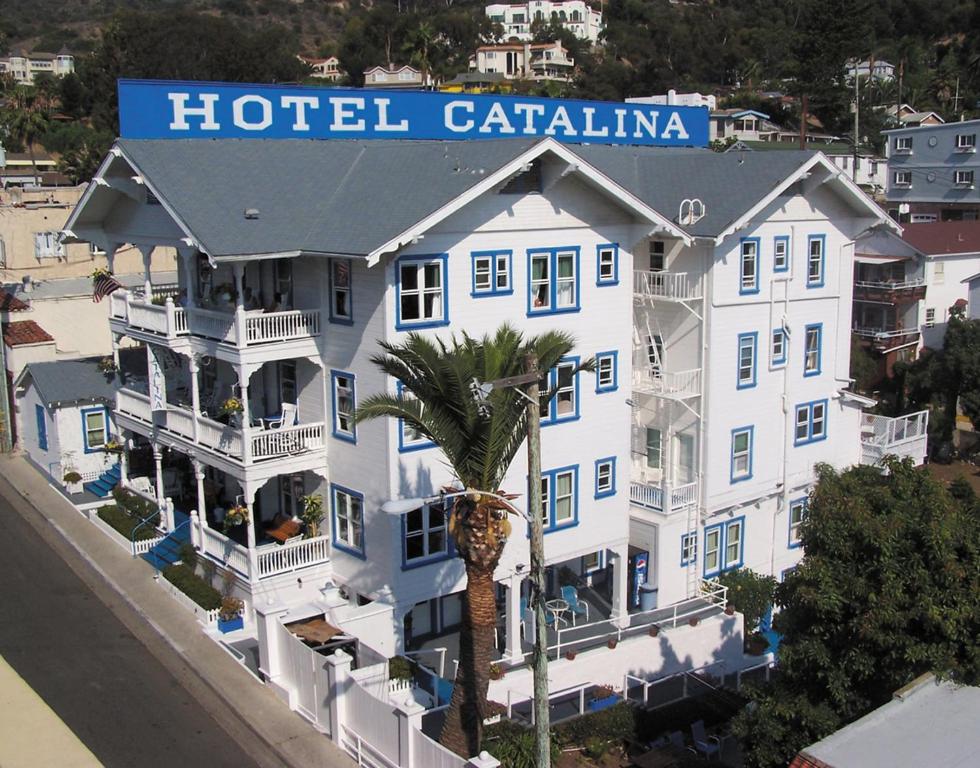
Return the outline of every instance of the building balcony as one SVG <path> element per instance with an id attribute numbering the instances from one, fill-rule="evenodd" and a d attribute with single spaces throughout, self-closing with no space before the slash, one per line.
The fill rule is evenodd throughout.
<path id="1" fill-rule="evenodd" d="M 652 299 L 679 302 L 698 300 L 702 299 L 702 293 L 699 279 L 695 276 L 682 272 L 648 271 L 635 270 L 634 275 L 634 297 L 638 299 Z"/>
<path id="2" fill-rule="evenodd" d="M 911 278 L 900 282 L 890 281 L 854 281 L 854 300 L 861 301 L 896 304 L 901 303 L 909 303 L 925 299 L 926 287 L 925 278 Z"/>
<path id="3" fill-rule="evenodd" d="M 118 427 L 170 444 L 187 454 L 197 455 L 207 463 L 241 477 L 244 470 L 254 468 L 253 474 L 258 478 L 303 471 L 321 465 L 325 460 L 324 422 L 305 423 L 277 428 L 266 428 L 223 423 L 194 412 L 189 408 L 168 403 L 164 409 L 153 412 L 149 396 L 124 387 L 117 392 L 115 415 Z"/>
<path id="4" fill-rule="evenodd" d="M 924 463 L 927 452 L 928 420 L 929 411 L 921 411 L 900 417 L 892 418 L 870 414 L 862 415 L 861 438 L 861 464 L 877 465 L 886 455 L 892 455 L 902 458 L 911 457 L 917 466 Z"/>
<path id="5" fill-rule="evenodd" d="M 677 400 L 684 400 L 701 396 L 701 368 L 675 372 L 669 372 L 656 369 L 652 366 L 635 367 L 633 371 L 632 388 L 634 392 Z"/>
<path id="6" fill-rule="evenodd" d="M 856 326 L 852 328 L 852 332 L 870 345 L 875 352 L 887 352 L 902 347 L 918 343 L 920 336 L 920 332 L 917 328 L 907 329 L 892 329 L 873 327 Z"/>
<path id="7" fill-rule="evenodd" d="M 669 483 L 655 484 L 631 481 L 630 486 L 630 499 L 632 504 L 659 512 L 668 515 L 672 513 L 689 510 L 697 507 L 699 493 L 697 481 L 674 487 Z"/>

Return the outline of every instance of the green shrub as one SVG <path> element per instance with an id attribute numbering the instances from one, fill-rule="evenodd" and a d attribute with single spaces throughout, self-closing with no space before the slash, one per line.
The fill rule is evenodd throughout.
<path id="1" fill-rule="evenodd" d="M 537 768 L 535 736 L 533 729 L 527 729 L 507 719 L 484 729 L 484 748 L 500 761 L 503 768 Z M 554 733 L 551 743 L 551 764 L 557 763 L 561 753 L 560 747 L 555 740 Z"/>
<path id="2" fill-rule="evenodd" d="M 156 504 L 141 497 L 117 485 L 112 491 L 112 495 L 117 504 L 124 509 L 134 517 L 141 519 L 145 519 L 150 516 L 158 516 L 158 509 Z"/>
<path id="3" fill-rule="evenodd" d="M 389 659 L 389 679 L 405 679 L 409 680 L 413 679 L 413 666 L 410 660 L 401 656 L 397 656 Z"/>
<path id="4" fill-rule="evenodd" d="M 135 541 L 141 541 L 156 537 L 155 525 L 159 516 L 151 523 L 141 525 L 141 521 L 118 505 L 107 505 L 100 508 L 97 513 L 100 518 L 128 540 L 133 540 L 133 533 L 135 529 Z"/>
<path id="5" fill-rule="evenodd" d="M 634 739 L 636 730 L 634 714 L 634 708 L 624 701 L 602 710 L 557 725 L 553 730 L 553 739 L 563 746 L 580 745 L 588 744 L 591 738 L 611 744 Z"/>
<path id="6" fill-rule="evenodd" d="M 170 565 L 162 571 L 162 575 L 179 590 L 205 610 L 214 610 L 220 608 L 222 603 L 221 594 L 197 575 L 192 568 L 184 564 Z"/>
<path id="7" fill-rule="evenodd" d="M 773 577 L 760 575 L 747 568 L 741 568 L 721 574 L 718 580 L 721 585 L 728 587 L 727 598 L 729 603 L 744 616 L 744 628 L 747 635 L 757 630 L 763 616 L 773 601 L 776 582 Z"/>

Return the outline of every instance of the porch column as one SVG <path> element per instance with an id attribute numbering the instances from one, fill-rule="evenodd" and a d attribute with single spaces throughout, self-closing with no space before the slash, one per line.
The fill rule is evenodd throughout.
<path id="1" fill-rule="evenodd" d="M 123 446 L 123 449 L 120 455 L 119 462 L 120 479 L 119 483 L 122 488 L 128 485 L 128 450 L 127 446 L 131 433 L 120 429 L 119 438 Z"/>
<path id="2" fill-rule="evenodd" d="M 510 578 L 506 588 L 505 629 L 506 635 L 505 642 L 504 659 L 516 664 L 522 659 L 521 624 L 523 617 L 520 612 L 521 592 L 524 578 L 516 572 Z"/>
<path id="3" fill-rule="evenodd" d="M 119 345 L 121 335 L 113 333 L 111 334 L 112 356 L 113 362 L 117 371 L 117 375 L 121 374 L 120 368 Z"/>
<path id="4" fill-rule="evenodd" d="M 243 294 L 244 288 L 244 282 L 245 264 L 240 262 L 236 262 L 232 264 L 236 294 L 235 301 L 235 322 L 237 342 L 237 347 L 245 347 L 247 344 L 246 332 L 247 333 L 245 317 L 244 298 Z"/>
<path id="5" fill-rule="evenodd" d="M 195 444 L 199 444 L 200 399 L 198 373 L 199 369 L 198 357 L 192 352 L 189 356 L 189 371 L 191 383 L 191 394 L 193 418 L 192 425 L 193 438 Z"/>
<path id="6" fill-rule="evenodd" d="M 189 310 L 197 307 L 199 299 L 197 292 L 198 288 L 195 257 L 197 252 L 196 249 L 183 247 L 179 247 L 177 250 L 183 266 L 183 272 L 185 283 L 183 287 L 186 292 L 186 305 Z"/>
<path id="7" fill-rule="evenodd" d="M 621 628 L 629 625 L 628 603 L 627 569 L 628 559 L 627 545 L 623 544 L 617 550 L 611 550 L 610 555 L 612 567 L 613 590 L 612 595 L 612 605 L 610 619 Z"/>
<path id="8" fill-rule="evenodd" d="M 243 492 L 243 501 L 248 512 L 247 537 L 249 568 L 249 579 L 252 584 L 257 583 L 259 574 L 258 569 L 258 560 L 256 548 L 256 523 L 253 506 L 255 494 L 257 489 L 251 484 L 247 482 L 243 482 L 241 487 Z"/>
<path id="9" fill-rule="evenodd" d="M 152 452 L 155 468 L 155 476 L 156 498 L 158 505 L 162 506 L 164 495 L 164 484 L 162 472 L 162 449 L 159 445 L 154 443 L 152 446 Z"/>
<path id="10" fill-rule="evenodd" d="M 248 369 L 244 366 L 238 366 L 237 371 L 241 401 L 243 406 L 241 431 L 242 435 L 242 452 L 243 462 L 246 466 L 251 463 L 252 455 L 252 449 L 250 437 L 251 427 L 251 421 L 250 406 L 248 392 L 250 375 Z"/>
<path id="11" fill-rule="evenodd" d="M 144 300 L 147 304 L 151 303 L 152 297 L 151 268 L 151 255 L 153 250 L 153 246 L 141 245 L 137 247 L 142 256 L 144 267 Z"/>
<path id="12" fill-rule="evenodd" d="M 204 486 L 205 474 L 203 463 L 196 459 L 192 459 L 192 464 L 196 481 L 197 495 L 197 508 L 201 516 L 202 525 L 207 526 L 207 520 L 205 490 Z"/>

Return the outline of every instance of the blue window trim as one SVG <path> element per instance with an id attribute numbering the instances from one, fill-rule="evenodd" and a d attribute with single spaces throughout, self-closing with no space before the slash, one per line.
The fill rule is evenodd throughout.
<path id="1" fill-rule="evenodd" d="M 335 483 L 330 483 L 331 532 L 332 544 L 334 548 L 363 560 L 366 559 L 366 507 L 364 503 L 364 494 Z M 337 537 L 337 511 L 336 496 L 338 492 L 360 499 L 362 515 L 361 536 L 361 549 L 357 549 L 344 542 L 339 541 Z"/>
<path id="2" fill-rule="evenodd" d="M 826 234 L 816 234 L 814 235 L 809 235 L 807 240 L 806 263 L 806 288 L 819 288 L 825 286 L 826 254 Z M 818 281 L 812 281 L 810 277 L 810 260 L 811 246 L 812 242 L 817 240 L 821 241 L 820 277 Z"/>
<path id="3" fill-rule="evenodd" d="M 47 415 L 44 407 L 40 404 L 36 404 L 35 409 L 37 435 L 39 450 L 48 451 L 47 420 Z M 84 428 L 84 420 L 83 422 L 83 430 Z"/>
<path id="4" fill-rule="evenodd" d="M 543 534 L 547 534 L 577 527 L 579 523 L 579 464 L 574 464 L 541 472 L 542 478 L 547 477 L 549 482 L 548 515 L 548 523 L 544 528 Z M 569 471 L 573 473 L 573 516 L 571 520 L 558 524 L 555 519 L 556 509 L 555 484 L 556 476 Z M 527 535 L 530 536 L 530 528 L 528 527 Z M 540 495 L 540 489 L 536 490 Z"/>
<path id="5" fill-rule="evenodd" d="M 528 317 L 535 317 L 577 312 L 581 311 L 581 249 L 578 245 L 561 247 L 528 249 L 526 253 L 527 259 L 527 290 L 526 313 Z M 575 302 L 572 306 L 557 308 L 557 259 L 558 253 L 573 252 L 575 256 Z M 532 305 L 532 290 L 531 286 L 532 266 L 532 255 L 549 254 L 549 291 L 550 307 L 535 309 Z"/>
<path id="6" fill-rule="evenodd" d="M 705 528 L 703 540 L 705 556 L 707 552 L 707 538 L 710 531 L 719 530 L 718 567 L 709 571 L 707 567 L 707 557 L 704 558 L 703 576 L 706 578 L 719 575 L 722 573 L 742 567 L 744 563 L 744 552 L 746 536 L 745 521 L 745 516 L 739 516 Z M 729 528 L 735 525 L 740 525 L 739 553 L 738 562 L 730 564 L 725 564 L 725 552 L 727 548 Z"/>
<path id="7" fill-rule="evenodd" d="M 411 561 L 407 559 L 407 513 L 400 515 L 401 538 L 401 571 L 407 571 L 446 561 L 457 557 L 457 551 L 454 545 L 454 540 L 448 529 L 448 514 L 447 512 L 445 533 L 446 539 L 446 552 L 423 558 L 417 558 Z"/>
<path id="8" fill-rule="evenodd" d="M 352 403 L 356 411 L 356 376 L 351 372 L 334 369 L 331 369 L 331 392 L 332 414 L 332 434 L 334 438 L 354 444 L 357 442 L 357 434 L 356 425 L 352 421 L 350 434 L 339 430 L 337 411 L 337 379 L 340 377 L 346 377 L 350 379 L 351 385 Z M 351 416 L 353 419 L 353 410 Z"/>
<path id="9" fill-rule="evenodd" d="M 508 249 L 471 251 L 471 297 L 476 298 L 510 295 L 514 294 L 513 251 Z M 476 261 L 480 258 L 490 258 L 490 273 L 491 287 L 487 289 L 477 289 L 476 282 Z M 508 283 L 508 288 L 504 289 L 497 288 L 497 256 L 506 256 L 508 261 L 507 269 Z"/>
<path id="10" fill-rule="evenodd" d="M 549 400 L 548 416 L 541 419 L 541 427 L 578 420 L 580 417 L 580 371 L 577 370 L 580 364 L 580 356 L 570 356 L 561 358 L 558 364 L 548 372 L 548 383 L 549 389 L 556 388 L 558 379 L 558 367 L 563 364 L 572 364 L 576 370 L 573 378 L 575 409 L 572 414 L 559 415 L 557 411 L 557 394 Z"/>
<path id="11" fill-rule="evenodd" d="M 787 235 L 779 235 L 774 237 L 773 256 L 773 272 L 788 272 L 791 258 L 790 253 L 790 237 Z M 777 266 L 776 257 L 776 245 L 781 242 L 786 243 L 785 258 L 785 264 L 781 267 Z"/>
<path id="12" fill-rule="evenodd" d="M 350 317 L 344 317 L 335 315 L 334 310 L 335 305 L 333 293 L 334 289 L 333 278 L 333 269 L 332 264 L 329 265 L 328 272 L 329 294 L 329 306 L 328 321 L 333 324 L 346 325 L 354 325 L 353 312 L 353 259 L 339 260 L 340 261 L 346 261 L 348 268 L 348 289 Z"/>
<path id="13" fill-rule="evenodd" d="M 611 456 L 598 459 L 595 462 L 595 491 L 594 498 L 597 499 L 605 498 L 616 495 L 617 491 L 616 478 L 616 462 L 617 460 L 615 456 Z M 601 492 L 599 488 L 599 467 L 604 464 L 611 464 L 611 469 L 610 473 L 611 487 Z"/>
<path id="14" fill-rule="evenodd" d="M 596 353 L 595 357 L 596 361 L 596 373 L 595 371 L 596 381 L 595 392 L 598 394 L 612 392 L 618 389 L 618 350 L 609 350 Z M 612 357 L 612 362 L 613 380 L 611 384 L 601 384 L 599 376 L 599 360 L 608 357 Z"/>
<path id="15" fill-rule="evenodd" d="M 619 285 L 619 247 L 618 243 L 604 243 L 596 245 L 596 285 L 601 287 Z M 613 251 L 613 278 L 609 278 L 603 279 L 601 275 L 601 255 L 602 251 L 610 249 Z"/>
<path id="16" fill-rule="evenodd" d="M 436 447 L 436 443 L 431 440 L 425 440 L 415 443 L 407 443 L 405 440 L 405 421 L 399 417 L 398 421 L 398 453 L 407 453 Z M 403 394 L 404 386 L 401 381 L 396 381 L 397 396 L 401 398 Z"/>
<path id="17" fill-rule="evenodd" d="M 787 344 L 788 340 L 785 331 L 781 328 L 773 330 L 772 335 L 774 338 L 777 334 L 782 340 L 782 350 L 781 355 L 777 357 L 772 354 L 772 338 L 770 341 L 770 347 L 771 363 L 773 367 L 781 367 L 786 365 L 787 359 Z"/>
<path id="18" fill-rule="evenodd" d="M 738 277 L 739 295 L 753 295 L 760 293 L 760 274 L 761 240 L 759 237 L 744 237 L 740 239 L 739 248 L 739 259 L 738 263 L 739 267 Z M 754 288 L 745 288 L 743 281 L 744 267 L 744 244 L 752 241 L 755 245 L 755 284 Z"/>
<path id="19" fill-rule="evenodd" d="M 807 324 L 804 330 L 803 344 L 804 350 L 804 356 L 803 377 L 811 377 L 820 375 L 822 371 L 822 335 L 823 323 Z M 806 370 L 807 351 L 807 338 L 810 331 L 815 329 L 817 332 L 817 357 L 815 370 L 809 371 Z"/>
<path id="20" fill-rule="evenodd" d="M 395 320 L 395 331 L 407 331 L 445 326 L 450 323 L 449 312 L 448 261 L 448 253 L 404 256 L 398 258 L 395 263 Z M 400 274 L 401 268 L 405 263 L 424 262 L 429 262 L 438 260 L 441 264 L 443 311 L 441 320 L 430 320 L 424 319 L 403 321 L 401 314 L 401 295 Z"/>
<path id="21" fill-rule="evenodd" d="M 739 333 L 738 338 L 736 377 L 736 388 L 740 390 L 752 388 L 757 385 L 758 342 L 758 332 Z M 743 346 L 743 341 L 747 340 L 751 342 L 752 356 L 751 380 L 744 382 L 741 379 L 741 353 Z"/>
<path id="22" fill-rule="evenodd" d="M 801 523 L 806 517 L 807 511 L 808 497 L 805 496 L 790 500 L 788 510 L 788 549 L 794 549 L 802 547 L 802 542 L 798 540 L 794 543 L 792 535 L 793 526 L 792 511 L 793 507 L 798 504 L 802 505 L 803 509 L 803 514 L 801 518 Z"/>
<path id="23" fill-rule="evenodd" d="M 89 454 L 103 452 L 105 443 L 108 441 L 109 427 L 109 413 L 107 408 L 103 406 L 87 408 L 80 409 L 84 453 Z M 93 447 L 89 445 L 87 428 L 86 427 L 86 416 L 92 413 L 101 413 L 103 416 L 103 430 L 104 440 L 103 445 Z"/>
<path id="24" fill-rule="evenodd" d="M 686 533 L 681 535 L 680 558 L 680 563 L 681 567 L 686 567 L 697 561 L 698 555 L 697 549 L 698 537 L 698 533 Z M 685 552 L 689 540 L 693 540 L 694 544 L 694 550 L 691 557 L 685 557 Z"/>
<path id="25" fill-rule="evenodd" d="M 828 399 L 825 398 L 798 404 L 794 407 L 794 419 L 793 426 L 794 446 L 800 446 L 822 441 L 827 439 L 829 415 Z M 824 409 L 823 428 L 823 434 L 816 437 L 813 436 L 813 410 L 815 405 L 823 405 Z M 800 411 L 805 409 L 808 413 L 807 424 L 807 437 L 803 438 L 797 438 L 796 433 L 796 428 Z"/>
<path id="26" fill-rule="evenodd" d="M 753 473 L 754 437 L 754 425 L 745 425 L 747 426 L 738 427 L 731 430 L 730 463 L 730 484 L 746 481 L 752 479 Z M 748 463 L 748 471 L 744 476 L 735 477 L 734 450 L 735 435 L 743 432 L 747 432 L 749 436 Z"/>
<path id="27" fill-rule="evenodd" d="M 799 566 L 795 565 L 781 571 L 779 579 L 780 583 L 785 582 L 786 578 L 796 571 Z"/>

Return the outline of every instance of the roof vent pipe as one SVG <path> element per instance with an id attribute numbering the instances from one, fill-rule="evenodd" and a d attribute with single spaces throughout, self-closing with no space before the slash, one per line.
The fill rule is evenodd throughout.
<path id="1" fill-rule="evenodd" d="M 31 275 L 26 275 L 22 277 L 22 291 L 25 293 L 29 293 L 33 291 L 33 281 Z"/>

